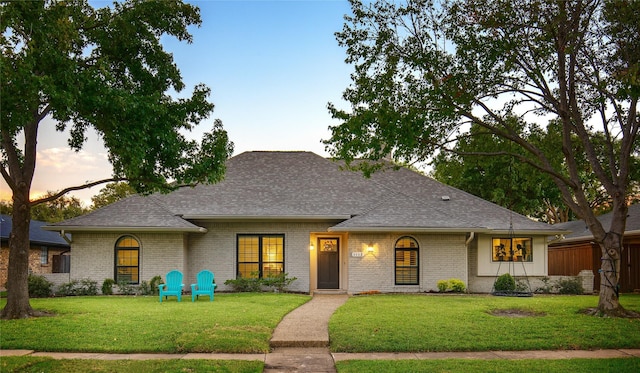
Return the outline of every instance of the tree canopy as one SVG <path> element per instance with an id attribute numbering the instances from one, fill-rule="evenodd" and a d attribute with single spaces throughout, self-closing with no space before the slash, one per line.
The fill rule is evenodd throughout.
<path id="1" fill-rule="evenodd" d="M 94 210 L 111 204 L 119 200 L 127 197 L 131 195 L 135 194 L 135 190 L 126 182 L 118 182 L 116 183 L 110 183 L 104 186 L 95 196 L 91 197 L 92 204 L 91 209 Z"/>
<path id="2" fill-rule="evenodd" d="M 28 300 L 26 281 L 27 273 L 28 223 L 32 207 L 57 198 L 70 191 L 89 187 L 109 181 L 127 180 L 137 192 L 167 191 L 180 185 L 215 182 L 223 178 L 225 161 L 234 149 L 220 121 L 216 120 L 200 142 L 188 139 L 185 134 L 209 116 L 215 106 L 207 100 L 211 90 L 203 84 L 195 86 L 191 95 L 184 98 L 175 98 L 168 93 L 182 91 L 185 87 L 172 55 L 163 49 L 160 38 L 168 35 L 184 42 L 191 42 L 188 26 L 201 24 L 199 8 L 176 0 L 155 1 L 129 0 L 114 3 L 108 7 L 95 9 L 85 0 L 66 1 L 42 0 L 1 2 L 0 9 L 2 59 L 0 63 L 0 93 L 2 108 L 0 112 L 2 153 L 0 172 L 12 191 L 14 224 L 10 241 L 9 298 L 3 313 L 3 317 L 25 317 L 32 313 Z M 35 170 L 38 130 L 44 118 L 53 118 L 58 130 L 70 129 L 69 146 L 77 151 L 84 146 L 86 129 L 94 128 L 108 151 L 108 158 L 113 166 L 113 178 L 67 188 L 44 198 L 30 200 L 29 194 Z"/>
<path id="3" fill-rule="evenodd" d="M 409 0 L 405 2 L 379 0 L 371 3 L 351 0 L 352 10 L 336 39 L 347 51 L 346 62 L 354 65 L 351 84 L 342 95 L 351 107 L 344 111 L 329 103 L 329 112 L 341 123 L 331 127 L 331 137 L 324 142 L 333 156 L 351 161 L 359 156 L 373 161 L 353 166 L 369 173 L 381 167 L 381 158 L 390 157 L 402 163 L 430 160 L 436 152 L 453 150 L 458 139 L 470 135 L 470 128 L 478 128 L 480 133 L 499 137 L 510 145 L 484 154 L 496 156 L 506 155 L 546 173 L 557 187 L 565 204 L 579 217 L 584 219 L 603 251 L 602 284 L 598 312 L 614 314 L 623 310 L 618 303 L 619 256 L 627 209 L 627 196 L 632 158 L 638 156 L 638 99 L 640 92 L 640 27 L 637 17 L 640 12 L 640 2 L 619 0 L 539 0 L 449 1 Z M 603 228 L 591 209 L 587 183 L 581 178 L 585 164 L 608 196 L 613 215 L 611 226 Z M 548 148 L 529 141 L 527 136 L 551 120 L 558 121 L 558 147 Z"/>

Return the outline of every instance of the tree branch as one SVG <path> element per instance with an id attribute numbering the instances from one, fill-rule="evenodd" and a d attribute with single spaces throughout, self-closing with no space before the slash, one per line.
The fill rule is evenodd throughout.
<path id="1" fill-rule="evenodd" d="M 108 179 L 104 179 L 92 182 L 78 186 L 69 187 L 62 190 L 52 195 L 42 198 L 30 201 L 32 207 L 37 205 L 55 200 L 68 193 L 72 191 L 81 190 L 93 187 L 104 183 L 124 181 L 128 179 L 122 178 L 110 178 Z"/>

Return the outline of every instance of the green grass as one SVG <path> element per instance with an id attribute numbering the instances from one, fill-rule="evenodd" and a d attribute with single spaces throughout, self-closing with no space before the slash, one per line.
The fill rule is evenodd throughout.
<path id="1" fill-rule="evenodd" d="M 520 298 L 485 296 L 374 295 L 353 297 L 333 315 L 330 321 L 331 350 L 338 352 L 394 352 L 449 351 L 526 350 L 640 348 L 640 319 L 604 318 L 580 314 L 581 310 L 596 306 L 598 299 L 594 296 L 536 296 L 529 298 Z M 519 317 L 494 316 L 489 312 L 501 309 L 517 309 L 533 313 L 539 316 Z M 640 311 L 640 295 L 622 295 L 621 304 L 629 310 Z"/>
<path id="2" fill-rule="evenodd" d="M 568 372 L 575 373 L 590 373 L 594 372 L 607 373 L 615 373 L 636 372 L 640 371 L 640 358 L 622 358 L 618 359 L 576 359 L 554 360 L 469 360 L 457 359 L 435 360 L 375 360 L 367 361 L 357 360 L 341 361 L 336 363 L 337 371 L 341 373 L 349 373 L 384 372 L 388 373 L 399 372 L 489 372 L 512 373 L 529 372 L 554 373 L 552 372 L 564 373 Z"/>
<path id="3" fill-rule="evenodd" d="M 57 360 L 41 357 L 3 357 L 0 363 L 0 372 L 32 372 L 37 373 L 41 372 L 58 373 L 111 372 L 189 372 L 224 372 L 247 373 L 257 373 L 262 372 L 264 363 L 260 361 L 208 360 L 146 360 L 142 361 L 122 360 Z"/>
<path id="4" fill-rule="evenodd" d="M 1 337 L 0 349 L 31 349 L 39 351 L 61 352 L 66 351 L 120 353 L 146 352 L 151 353 L 214 352 L 247 353 L 264 353 L 269 351 L 269 340 L 275 327 L 287 313 L 309 300 L 309 296 L 293 294 L 253 293 L 216 294 L 214 303 L 204 299 L 192 303 L 188 297 L 179 303 L 172 299 L 159 303 L 157 297 L 132 297 L 110 296 L 31 299 L 32 308 L 54 312 L 57 316 L 15 320 L 0 320 Z M 0 306 L 4 306 L 5 300 L 1 300 Z"/>

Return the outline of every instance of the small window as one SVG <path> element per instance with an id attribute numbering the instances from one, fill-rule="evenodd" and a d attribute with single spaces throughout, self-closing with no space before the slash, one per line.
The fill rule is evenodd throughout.
<path id="1" fill-rule="evenodd" d="M 418 266 L 419 249 L 417 241 L 410 237 L 402 237 L 395 243 L 395 285 L 415 285 L 419 284 L 419 264 Z"/>
<path id="2" fill-rule="evenodd" d="M 48 247 L 42 245 L 40 255 L 40 259 L 41 265 L 48 265 L 49 261 L 48 262 L 49 255 L 48 251 Z"/>
<path id="3" fill-rule="evenodd" d="M 280 234 L 273 235 L 237 235 L 237 276 L 240 278 L 250 278 L 254 277 L 265 278 L 275 277 L 284 273 L 284 235 Z"/>
<path id="4" fill-rule="evenodd" d="M 501 237 L 492 239 L 492 253 L 493 251 L 492 260 L 495 261 L 504 261 L 515 262 L 519 261 L 524 262 L 532 262 L 533 258 L 532 241 L 531 237 L 526 238 L 519 237 L 507 238 Z"/>
<path id="5" fill-rule="evenodd" d="M 117 283 L 124 282 L 131 284 L 139 284 L 139 256 L 140 244 L 136 238 L 129 236 L 123 236 L 117 241 L 115 249 L 115 280 Z"/>

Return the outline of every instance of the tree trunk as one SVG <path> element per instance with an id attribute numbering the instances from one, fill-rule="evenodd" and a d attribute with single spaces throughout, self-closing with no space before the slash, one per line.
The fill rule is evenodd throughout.
<path id="1" fill-rule="evenodd" d="M 602 254 L 600 274 L 601 278 L 600 293 L 598 305 L 596 313 L 600 315 L 619 316 L 624 316 L 626 311 L 619 303 L 620 258 L 621 250 L 621 242 L 619 236 L 612 234 L 607 234 L 604 242 L 600 244 Z"/>
<path id="2" fill-rule="evenodd" d="M 9 319 L 26 318 L 35 314 L 30 304 L 28 291 L 29 257 L 30 242 L 29 238 L 30 218 L 30 213 L 29 192 L 27 187 L 17 195 L 14 190 L 13 199 L 12 230 L 9 239 L 9 258 L 7 292 L 7 304 L 0 314 L 3 319 Z"/>

